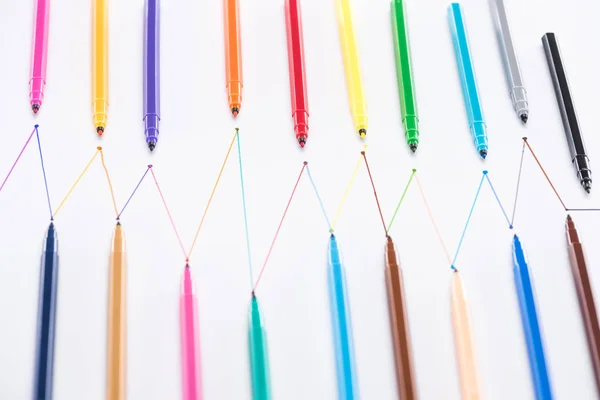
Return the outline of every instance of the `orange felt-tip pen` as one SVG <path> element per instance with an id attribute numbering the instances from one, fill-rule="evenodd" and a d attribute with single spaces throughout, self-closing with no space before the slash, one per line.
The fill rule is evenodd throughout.
<path id="1" fill-rule="evenodd" d="M 239 0 L 223 0 L 224 8 L 225 44 L 226 70 L 226 83 L 229 107 L 234 117 L 236 117 L 240 111 L 241 106 L 243 82 L 242 77 L 241 33 L 240 28 Z"/>

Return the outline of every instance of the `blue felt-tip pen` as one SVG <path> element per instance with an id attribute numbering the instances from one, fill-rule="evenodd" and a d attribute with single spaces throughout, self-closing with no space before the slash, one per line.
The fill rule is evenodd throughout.
<path id="1" fill-rule="evenodd" d="M 332 232 L 330 237 L 329 248 L 329 269 L 328 274 L 330 302 L 336 361 L 336 370 L 338 389 L 338 400 L 351 400 L 359 398 L 354 357 L 352 327 L 345 274 L 340 255 L 336 238 Z"/>
<path id="2" fill-rule="evenodd" d="M 468 118 L 469 126 L 476 149 L 482 158 L 485 159 L 488 152 L 488 142 L 487 131 L 477 85 L 475 73 L 471 56 L 463 14 L 459 3 L 451 3 L 448 9 L 449 24 L 455 52 L 456 60 L 461 82 L 466 111 Z"/>
<path id="3" fill-rule="evenodd" d="M 522 323 L 528 354 L 530 368 L 533 384 L 535 396 L 536 400 L 550 400 L 553 398 L 545 355 L 540 325 L 537 314 L 533 288 L 525 254 L 518 236 L 514 234 L 513 245 L 513 267 L 515 287 L 517 292 Z"/>

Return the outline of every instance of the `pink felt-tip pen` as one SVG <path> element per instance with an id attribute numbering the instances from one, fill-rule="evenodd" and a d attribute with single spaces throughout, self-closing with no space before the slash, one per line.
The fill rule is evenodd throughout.
<path id="1" fill-rule="evenodd" d="M 197 304 L 191 272 L 188 263 L 186 265 L 182 282 L 180 301 L 180 315 L 181 349 L 182 385 L 183 400 L 202 400 L 202 389 L 199 332 L 198 323 Z"/>
<path id="2" fill-rule="evenodd" d="M 34 15 L 34 22 L 32 46 L 31 76 L 29 81 L 30 89 L 30 104 L 34 113 L 38 112 L 42 104 L 46 79 L 48 44 L 49 18 L 50 0 L 35 0 Z"/>

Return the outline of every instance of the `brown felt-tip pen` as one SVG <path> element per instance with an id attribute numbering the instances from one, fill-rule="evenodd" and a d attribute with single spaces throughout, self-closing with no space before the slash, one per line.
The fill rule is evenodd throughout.
<path id="1" fill-rule="evenodd" d="M 569 256 L 573 278 L 578 298 L 582 318 L 586 333 L 590 356 L 593 365 L 596 384 L 600 393 L 600 329 L 592 290 L 587 270 L 586 261 L 581 241 L 580 243 L 578 232 L 572 219 L 568 214 L 566 222 L 566 230 Z"/>
<path id="2" fill-rule="evenodd" d="M 418 398 L 417 394 L 414 369 L 413 365 L 406 299 L 404 293 L 403 276 L 399 265 L 394 243 L 388 235 L 386 247 L 386 281 L 390 320 L 393 341 L 396 370 L 396 375 L 399 397 L 403 400 L 415 400 Z"/>

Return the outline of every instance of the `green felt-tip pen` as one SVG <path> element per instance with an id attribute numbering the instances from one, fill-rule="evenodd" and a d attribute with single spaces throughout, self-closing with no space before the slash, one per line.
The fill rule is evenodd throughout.
<path id="1" fill-rule="evenodd" d="M 266 334 L 263 324 L 257 299 L 253 291 L 252 296 L 249 317 L 249 332 L 248 332 L 251 376 L 252 384 L 253 400 L 271 400 L 270 380 L 269 365 Z"/>
<path id="2" fill-rule="evenodd" d="M 418 118 L 417 104 L 412 71 L 409 41 L 405 5 L 403 0 L 391 0 L 391 12 L 395 59 L 398 86 L 401 108 L 402 120 L 405 132 L 405 137 L 408 145 L 414 153 L 417 149 L 419 141 Z"/>

